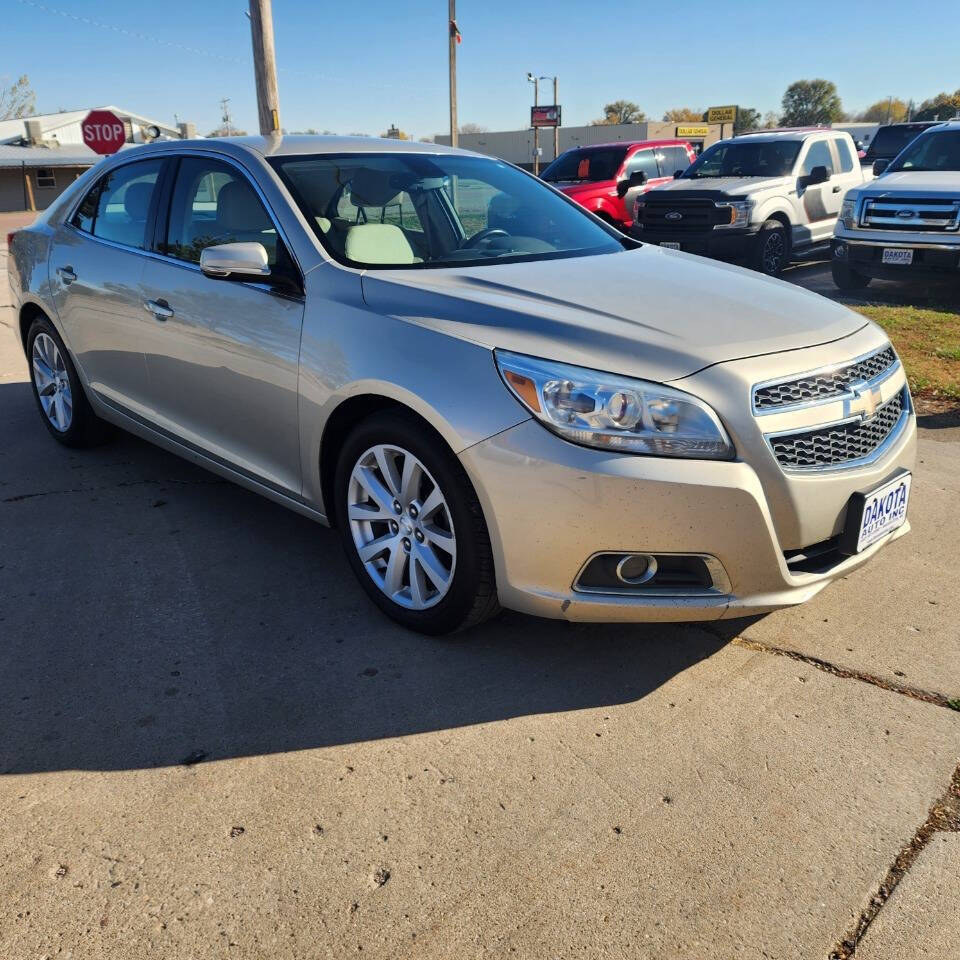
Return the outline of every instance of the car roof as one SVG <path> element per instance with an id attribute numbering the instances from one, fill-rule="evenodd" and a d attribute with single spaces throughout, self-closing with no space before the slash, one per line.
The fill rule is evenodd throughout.
<path id="1" fill-rule="evenodd" d="M 835 130 L 828 127 L 799 127 L 797 128 L 779 128 L 770 130 L 745 133 L 733 138 L 739 141 L 748 139 L 756 141 L 770 141 L 803 139 L 820 134 L 834 134 L 841 135 L 847 132 L 839 129 Z"/>
<path id="2" fill-rule="evenodd" d="M 174 152 L 184 149 L 212 149 L 231 154 L 250 152 L 266 157 L 324 154 L 355 153 L 388 153 L 453 154 L 472 156 L 480 155 L 469 151 L 437 144 L 405 140 L 356 136 L 289 135 L 257 136 L 202 138 L 183 140 L 158 141 L 138 148 L 144 151 Z"/>
<path id="3" fill-rule="evenodd" d="M 571 150 L 583 150 L 606 149 L 615 147 L 636 148 L 646 148 L 660 146 L 688 146 L 688 141 L 681 138 L 662 138 L 633 141 L 616 141 L 593 144 L 586 144 L 568 148 L 567 153 Z"/>

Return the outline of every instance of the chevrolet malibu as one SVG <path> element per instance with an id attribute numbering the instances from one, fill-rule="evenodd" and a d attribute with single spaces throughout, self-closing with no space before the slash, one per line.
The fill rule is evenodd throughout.
<path id="1" fill-rule="evenodd" d="M 104 160 L 76 182 L 30 227 L 11 235 L 9 265 L 16 316 L 41 421 L 55 441 L 75 447 L 98 443 L 111 425 L 121 427 L 339 531 L 351 568 L 374 603 L 404 626 L 434 635 L 468 627 L 507 607 L 541 616 L 590 621 L 705 620 L 762 612 L 802 602 L 906 533 L 916 424 L 901 362 L 879 327 L 847 309 L 785 283 L 625 237 L 546 184 L 502 161 L 431 145 L 349 138 L 280 137 L 152 144 Z"/>

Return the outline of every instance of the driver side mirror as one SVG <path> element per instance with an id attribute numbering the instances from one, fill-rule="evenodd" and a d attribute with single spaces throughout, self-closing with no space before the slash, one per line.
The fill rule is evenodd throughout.
<path id="1" fill-rule="evenodd" d="M 805 187 L 813 186 L 827 182 L 830 178 L 826 166 L 820 165 L 812 168 L 809 174 L 801 178 L 802 185 Z"/>
<path id="2" fill-rule="evenodd" d="M 268 277 L 271 272 L 265 247 L 260 242 L 235 242 L 206 247 L 201 251 L 200 264 L 201 270 L 206 276 L 223 279 L 236 275 L 243 277 Z"/>
<path id="3" fill-rule="evenodd" d="M 623 197 L 629 189 L 646 184 L 648 177 L 644 171 L 635 171 L 628 177 L 620 180 L 617 184 L 617 193 L 619 197 Z"/>
<path id="4" fill-rule="evenodd" d="M 879 159 L 874 162 L 872 170 L 874 176 L 877 177 L 884 173 L 887 169 L 891 161 L 888 159 Z"/>

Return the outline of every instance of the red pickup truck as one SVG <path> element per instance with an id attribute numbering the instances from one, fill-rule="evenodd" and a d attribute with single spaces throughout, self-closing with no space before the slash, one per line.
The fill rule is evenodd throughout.
<path id="1" fill-rule="evenodd" d="M 633 201 L 636 195 L 673 179 L 675 172 L 684 170 L 697 158 L 691 146 L 684 140 L 670 139 L 600 144 L 573 148 L 562 153 L 542 173 L 542 178 L 600 217 L 622 230 L 628 230 L 632 224 Z"/>

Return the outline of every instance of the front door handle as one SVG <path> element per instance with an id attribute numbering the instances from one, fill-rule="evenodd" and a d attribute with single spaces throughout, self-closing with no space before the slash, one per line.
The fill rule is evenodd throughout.
<path id="1" fill-rule="evenodd" d="M 841 191 L 841 187 L 840 185 L 836 185 L 832 188 L 832 192 L 835 194 L 840 192 Z"/>
<path id="2" fill-rule="evenodd" d="M 149 300 L 144 302 L 145 309 L 154 315 L 154 317 L 160 320 L 166 320 L 174 315 L 174 311 L 170 308 L 168 303 L 162 299 L 157 300 Z"/>
<path id="3" fill-rule="evenodd" d="M 70 266 L 66 266 L 57 268 L 57 274 L 65 285 L 68 285 L 77 279 L 77 275 Z"/>

